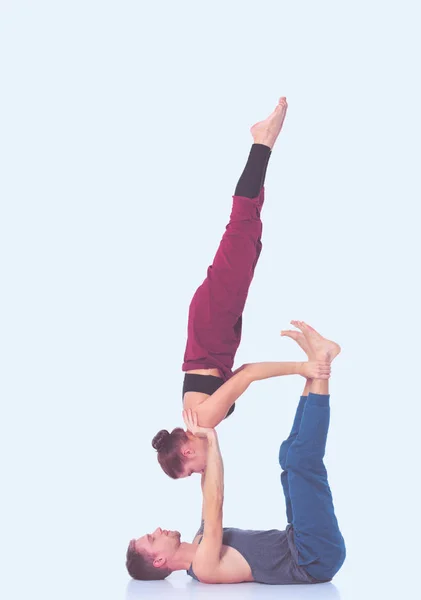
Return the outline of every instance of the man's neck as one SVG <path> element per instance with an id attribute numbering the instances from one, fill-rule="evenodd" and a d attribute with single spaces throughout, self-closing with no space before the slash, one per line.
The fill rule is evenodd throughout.
<path id="1" fill-rule="evenodd" d="M 168 563 L 168 567 L 174 571 L 177 570 L 188 570 L 193 561 L 195 555 L 197 550 L 197 544 L 182 542 L 176 553 Z"/>

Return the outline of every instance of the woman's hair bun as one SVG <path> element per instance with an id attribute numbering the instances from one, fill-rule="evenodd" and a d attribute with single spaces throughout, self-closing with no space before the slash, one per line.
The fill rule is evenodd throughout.
<path id="1" fill-rule="evenodd" d="M 170 436 L 170 433 L 166 430 L 160 430 L 155 436 L 152 441 L 152 447 L 158 451 L 159 451 L 164 447 L 168 440 Z"/>

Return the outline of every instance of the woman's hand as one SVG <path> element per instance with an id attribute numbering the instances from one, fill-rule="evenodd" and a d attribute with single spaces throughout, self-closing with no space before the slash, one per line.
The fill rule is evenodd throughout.
<path id="1" fill-rule="evenodd" d="M 331 372 L 331 366 L 329 362 L 317 361 L 307 361 L 309 362 L 304 362 L 300 368 L 299 374 L 308 379 L 329 379 Z"/>
<path id="2" fill-rule="evenodd" d="M 186 426 L 189 431 L 194 435 L 200 437 L 207 437 L 212 434 L 216 434 L 215 429 L 211 428 L 200 427 L 198 424 L 198 417 L 196 411 L 195 413 L 192 409 L 183 410 L 183 419 Z"/>

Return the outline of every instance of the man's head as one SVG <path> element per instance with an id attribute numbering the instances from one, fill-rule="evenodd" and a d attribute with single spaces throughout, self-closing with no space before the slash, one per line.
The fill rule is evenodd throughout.
<path id="1" fill-rule="evenodd" d="M 127 551 L 126 564 L 127 570 L 132 578 L 140 580 L 152 580 L 165 579 L 171 572 L 177 568 L 175 557 L 182 541 L 179 531 L 170 531 L 157 528 L 153 533 L 147 534 L 140 538 L 131 540 Z"/>
<path id="2" fill-rule="evenodd" d="M 202 473 L 206 467 L 207 447 L 207 439 L 193 436 L 188 430 L 187 432 L 180 428 L 176 428 L 170 433 L 166 430 L 159 431 L 152 441 L 152 446 L 157 450 L 159 463 L 166 474 L 175 479 L 187 477 L 194 473 Z"/>

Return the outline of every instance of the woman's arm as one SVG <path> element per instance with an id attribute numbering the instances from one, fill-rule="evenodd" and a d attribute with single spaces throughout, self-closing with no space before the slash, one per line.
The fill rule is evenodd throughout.
<path id="1" fill-rule="evenodd" d="M 267 362 L 246 364 L 235 371 L 233 376 L 227 381 L 215 392 L 205 400 L 198 403 L 191 401 L 183 403 L 185 409 L 191 408 L 197 413 L 200 425 L 207 428 L 215 428 L 225 417 L 232 404 L 242 395 L 253 381 L 286 375 L 298 374 L 308 378 L 327 378 L 330 374 L 330 367 L 329 363 L 311 362 Z"/>
<path id="2" fill-rule="evenodd" d="M 252 381 L 254 381 L 286 375 L 297 374 L 309 379 L 328 379 L 330 376 L 330 363 L 319 361 L 307 361 L 305 362 L 262 362 L 243 365 L 242 369 Z"/>
<path id="3" fill-rule="evenodd" d="M 191 409 L 197 413 L 200 425 L 206 428 L 215 428 L 225 417 L 232 404 L 239 398 L 250 385 L 251 380 L 244 368 L 238 372 L 227 381 L 215 392 L 203 401 L 199 402 L 195 402 L 191 399 L 184 402 L 184 410 Z"/>

